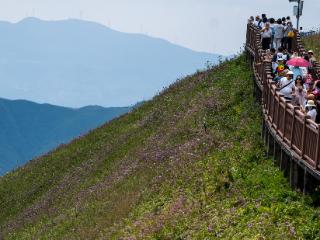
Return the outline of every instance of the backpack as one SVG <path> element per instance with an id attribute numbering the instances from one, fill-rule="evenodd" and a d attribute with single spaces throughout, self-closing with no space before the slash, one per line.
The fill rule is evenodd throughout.
<path id="1" fill-rule="evenodd" d="M 289 38 L 293 38 L 295 35 L 294 31 L 289 31 L 288 36 Z"/>

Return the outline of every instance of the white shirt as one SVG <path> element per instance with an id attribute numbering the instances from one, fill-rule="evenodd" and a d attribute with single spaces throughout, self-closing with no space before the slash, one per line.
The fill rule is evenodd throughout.
<path id="1" fill-rule="evenodd" d="M 284 88 L 280 90 L 280 93 L 284 95 L 284 96 L 288 98 L 292 98 L 292 92 L 294 87 L 295 89 L 295 83 L 293 79 L 289 80 L 288 81 L 287 77 L 282 77 L 284 78 L 281 78 L 279 82 L 280 88 L 282 88 L 282 86 Z M 285 87 L 284 86 L 287 86 Z"/>
<path id="2" fill-rule="evenodd" d="M 271 38 L 272 36 L 272 31 L 269 27 L 269 29 L 264 29 L 264 30 L 261 34 L 262 38 Z"/>
<path id="3" fill-rule="evenodd" d="M 308 110 L 307 115 L 310 116 L 313 121 L 316 121 L 317 112 L 316 109 L 313 109 L 309 111 Z"/>
<path id="4" fill-rule="evenodd" d="M 275 23 L 274 28 L 275 33 L 274 38 L 283 38 L 284 36 L 284 26 L 281 24 L 276 24 Z"/>

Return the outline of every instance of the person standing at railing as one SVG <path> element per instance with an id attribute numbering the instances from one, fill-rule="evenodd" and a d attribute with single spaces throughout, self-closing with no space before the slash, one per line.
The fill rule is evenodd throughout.
<path id="1" fill-rule="evenodd" d="M 281 43 L 284 36 L 284 26 L 282 24 L 282 20 L 280 19 L 279 18 L 274 26 L 274 33 L 275 31 L 274 38 L 274 47 L 275 49 L 279 49 L 281 47 Z"/>
<path id="2" fill-rule="evenodd" d="M 314 55 L 314 52 L 311 50 L 309 50 L 308 53 L 309 60 L 311 64 L 313 64 L 317 61 Z"/>
<path id="3" fill-rule="evenodd" d="M 260 17 L 258 14 L 255 19 L 254 24 L 256 27 L 259 27 L 260 21 Z"/>
<path id="4" fill-rule="evenodd" d="M 270 49 L 272 35 L 272 31 L 270 27 L 270 24 L 267 22 L 264 27 L 261 31 L 262 43 L 262 48 L 263 50 L 267 50 Z"/>
<path id="5" fill-rule="evenodd" d="M 313 100 L 308 100 L 308 101 L 304 109 L 302 108 L 301 107 L 301 111 L 305 113 L 307 116 L 311 116 L 309 117 L 314 121 L 316 121 L 317 113 L 316 105 L 315 104 Z"/>
<path id="6" fill-rule="evenodd" d="M 253 18 L 255 17 L 251 16 L 250 17 L 248 20 L 248 24 L 254 24 L 255 19 Z"/>
<path id="7" fill-rule="evenodd" d="M 270 48 L 270 50 L 266 51 L 266 60 L 270 62 L 273 62 L 273 58 L 274 59 L 276 54 L 276 50 L 274 48 Z"/>

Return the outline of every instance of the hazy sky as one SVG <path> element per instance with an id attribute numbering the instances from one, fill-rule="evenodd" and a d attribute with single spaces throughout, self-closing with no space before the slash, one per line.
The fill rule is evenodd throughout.
<path id="1" fill-rule="evenodd" d="M 6 20 L 12 22 L 16 22 L 28 16 L 32 16 L 48 20 L 54 20 L 70 18 L 78 18 L 98 22 L 124 32 L 144 33 L 152 36 L 159 37 L 195 50 L 225 54 L 230 54 L 238 52 L 245 39 L 245 27 L 248 16 L 263 12 L 276 17 L 292 15 L 293 4 L 286 0 L 173 0 L 0 0 L 0 20 Z M 305 0 L 304 16 L 302 18 L 302 26 L 308 29 L 314 27 L 319 26 L 320 20 L 320 0 Z"/>

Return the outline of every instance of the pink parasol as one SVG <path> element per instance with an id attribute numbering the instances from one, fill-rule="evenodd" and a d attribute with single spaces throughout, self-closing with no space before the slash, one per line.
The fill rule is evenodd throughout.
<path id="1" fill-rule="evenodd" d="M 296 57 L 298 58 L 293 58 L 288 61 L 287 64 L 288 65 L 296 67 L 308 67 L 310 66 L 310 62 L 309 62 L 303 58 L 301 57 Z"/>

